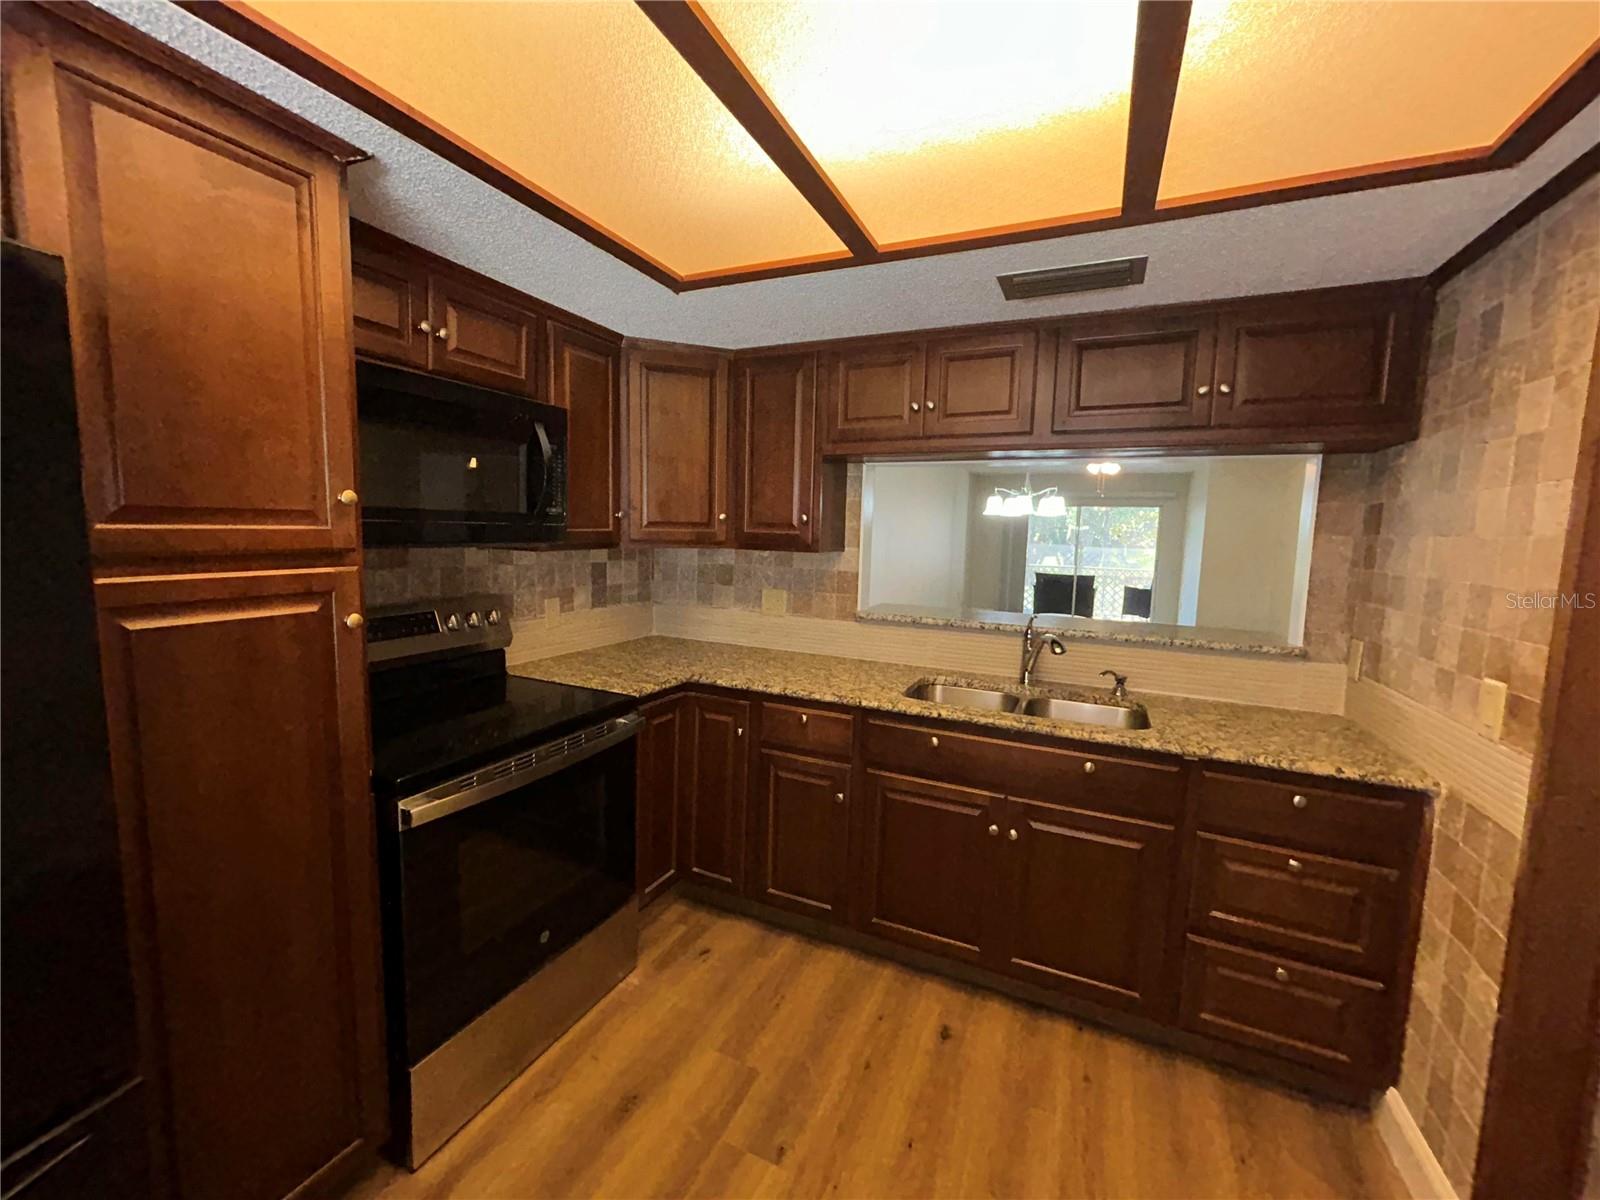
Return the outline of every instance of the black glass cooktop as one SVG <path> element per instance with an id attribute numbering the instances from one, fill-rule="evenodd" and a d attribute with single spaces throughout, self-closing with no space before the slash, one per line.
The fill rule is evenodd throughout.
<path id="1" fill-rule="evenodd" d="M 502 652 L 492 651 L 441 664 L 426 664 L 372 672 L 373 782 L 376 791 L 391 798 L 411 795 L 479 767 L 632 710 L 639 701 L 627 695 L 506 675 Z"/>

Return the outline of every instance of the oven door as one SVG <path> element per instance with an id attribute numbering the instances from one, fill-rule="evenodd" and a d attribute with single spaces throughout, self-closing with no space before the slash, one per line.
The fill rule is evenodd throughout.
<path id="1" fill-rule="evenodd" d="M 508 772 L 539 752 L 479 771 L 476 793 L 505 788 L 483 800 L 441 788 L 401 803 L 397 848 L 399 952 L 403 1013 L 404 1055 L 412 1067 L 548 962 L 633 900 L 635 837 L 635 740 L 639 719 L 631 716 L 607 723 L 602 737 L 566 754 L 551 773 L 540 774 L 540 764 Z"/>

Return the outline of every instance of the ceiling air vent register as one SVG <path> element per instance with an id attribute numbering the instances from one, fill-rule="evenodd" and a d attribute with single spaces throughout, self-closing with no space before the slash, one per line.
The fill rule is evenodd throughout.
<path id="1" fill-rule="evenodd" d="M 998 275 L 997 280 L 1006 300 L 1026 299 L 1136 285 L 1144 281 L 1148 256 L 1133 257 Z"/>

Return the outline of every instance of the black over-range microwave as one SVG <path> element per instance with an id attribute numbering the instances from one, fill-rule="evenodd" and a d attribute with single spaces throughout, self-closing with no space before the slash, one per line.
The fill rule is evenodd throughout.
<path id="1" fill-rule="evenodd" d="M 564 535 L 567 520 L 566 411 L 558 407 L 405 369 L 367 362 L 357 362 L 363 541 L 369 545 L 513 545 L 556 541 Z"/>

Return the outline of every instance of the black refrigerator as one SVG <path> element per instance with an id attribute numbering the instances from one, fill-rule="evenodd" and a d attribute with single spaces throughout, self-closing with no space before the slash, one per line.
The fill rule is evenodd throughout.
<path id="1" fill-rule="evenodd" d="M 62 260 L 9 241 L 0 245 L 0 562 L 0 928 L 0 1194 L 20 1200 L 148 1194 L 148 1158 L 135 1011 L 92 586 Z"/>

